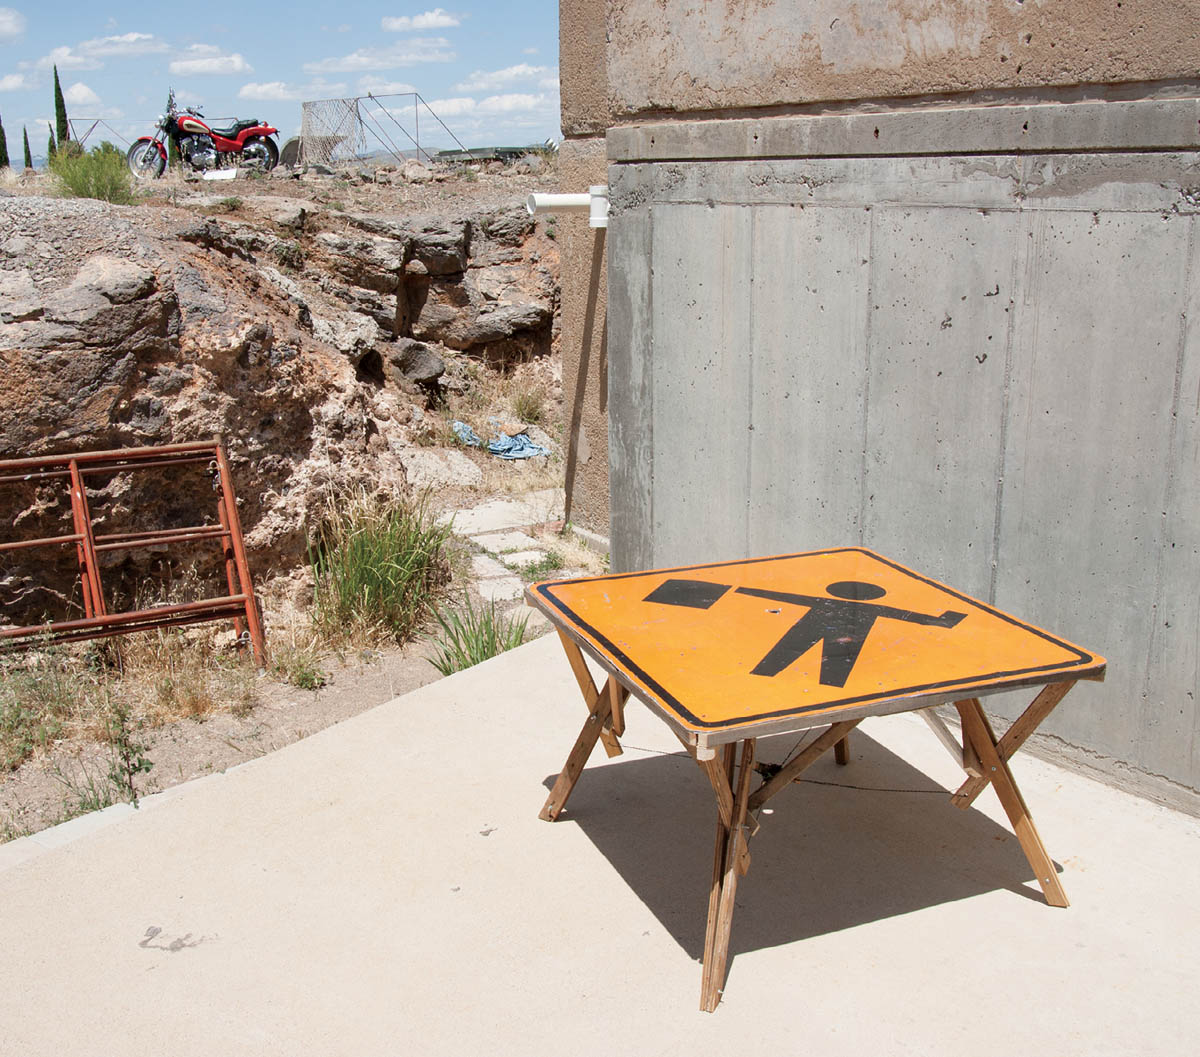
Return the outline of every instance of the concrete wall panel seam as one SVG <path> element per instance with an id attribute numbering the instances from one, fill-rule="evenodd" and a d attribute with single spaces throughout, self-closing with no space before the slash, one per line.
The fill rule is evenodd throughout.
<path id="1" fill-rule="evenodd" d="M 1012 106 L 947 108 L 883 113 L 659 123 L 610 128 L 607 135 L 609 161 L 689 161 L 760 158 L 901 156 L 1054 152 L 1092 152 L 1100 150 L 1188 150 L 1200 144 L 1200 98 L 1164 100 L 1064 103 Z"/>

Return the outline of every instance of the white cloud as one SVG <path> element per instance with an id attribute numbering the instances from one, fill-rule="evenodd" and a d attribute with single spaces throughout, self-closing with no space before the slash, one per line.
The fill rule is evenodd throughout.
<path id="1" fill-rule="evenodd" d="M 27 87 L 24 74 L 8 74 L 0 77 L 0 91 L 15 91 L 23 89 Z"/>
<path id="2" fill-rule="evenodd" d="M 530 111 L 542 109 L 552 100 L 544 94 L 506 94 L 490 96 L 480 101 L 477 112 L 487 114 L 506 114 L 522 111 Z"/>
<path id="3" fill-rule="evenodd" d="M 410 94 L 419 90 L 414 86 L 405 82 L 389 81 L 377 77 L 363 76 L 357 83 L 358 90 L 364 94 L 373 94 L 377 96 L 405 94 Z"/>
<path id="4" fill-rule="evenodd" d="M 85 70 L 92 70 L 101 68 L 103 64 L 95 58 L 80 53 L 68 46 L 61 46 L 51 50 L 48 54 L 38 59 L 34 65 L 37 69 L 48 70 L 52 67 L 56 67 L 62 70 L 72 69 Z"/>
<path id="5" fill-rule="evenodd" d="M 450 49 L 449 41 L 441 37 L 430 38 L 416 38 L 385 48 L 363 48 L 344 56 L 330 58 L 305 64 L 304 69 L 311 73 L 359 72 L 373 70 L 391 69 L 428 62 L 453 62 L 457 55 Z"/>
<path id="6" fill-rule="evenodd" d="M 522 50 L 522 54 L 533 56 L 539 54 L 539 49 L 535 47 L 528 47 Z"/>
<path id="7" fill-rule="evenodd" d="M 92 105 L 100 104 L 100 98 L 90 87 L 81 82 L 76 82 L 64 90 L 64 101 L 75 106 Z"/>
<path id="8" fill-rule="evenodd" d="M 124 56 L 160 53 L 168 50 L 166 43 L 153 35 L 139 32 L 132 32 L 124 34 L 93 39 L 79 44 L 79 51 L 85 55 L 93 57 Z"/>
<path id="9" fill-rule="evenodd" d="M 125 34 L 92 39 L 82 42 L 75 47 L 59 46 L 33 64 L 37 69 L 48 70 L 55 65 L 60 69 L 93 70 L 102 68 L 104 58 L 123 56 L 133 56 L 160 53 L 168 50 L 166 43 L 151 34 L 133 32 Z"/>
<path id="10" fill-rule="evenodd" d="M 468 92 L 476 91 L 493 92 L 515 84 L 544 78 L 555 73 L 551 68 L 543 66 L 534 66 L 524 63 L 494 71 L 474 71 L 466 80 L 455 85 L 454 90 Z"/>
<path id="11" fill-rule="evenodd" d="M 384 31 L 393 32 L 404 32 L 455 27 L 461 25 L 461 17 L 450 14 L 440 8 L 413 16 L 402 16 L 390 17 L 386 16 L 381 19 L 381 26 Z"/>
<path id="12" fill-rule="evenodd" d="M 253 72 L 253 67 L 238 53 L 222 54 L 220 49 L 211 45 L 197 44 L 190 47 L 185 54 L 185 58 L 173 60 L 169 65 L 169 72 L 178 75 L 226 75 Z"/>
<path id="13" fill-rule="evenodd" d="M 478 101 L 471 97 L 453 97 L 429 102 L 429 107 L 440 117 L 484 116 L 505 114 L 509 115 L 525 112 L 540 114 L 558 107 L 558 99 L 548 94 L 518 94 L 493 95 Z"/>
<path id="14" fill-rule="evenodd" d="M 6 41 L 15 39 L 23 33 L 26 25 L 25 17 L 20 12 L 7 7 L 0 7 L 0 41 Z"/>
<path id="15" fill-rule="evenodd" d="M 475 99 L 467 97 L 434 100 L 428 103 L 429 108 L 437 115 L 442 118 L 456 117 L 474 113 L 478 105 Z"/>
<path id="16" fill-rule="evenodd" d="M 260 83 L 247 83 L 238 92 L 238 98 L 259 101 L 281 102 L 288 101 L 310 101 L 320 99 L 343 97 L 347 86 L 343 83 L 330 83 L 318 80 L 305 85 L 295 85 L 279 81 Z"/>

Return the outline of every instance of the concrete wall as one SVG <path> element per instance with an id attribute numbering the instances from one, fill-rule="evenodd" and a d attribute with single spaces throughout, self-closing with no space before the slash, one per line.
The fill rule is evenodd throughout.
<path id="1" fill-rule="evenodd" d="M 1037 746 L 1167 801 L 1200 813 L 1200 719 L 1197 712 L 1200 544 L 1200 353 L 1196 215 L 1200 198 L 1200 56 L 1194 5 L 1089 3 L 687 4 L 673 0 L 609 0 L 604 68 L 608 109 L 563 81 L 564 121 L 586 139 L 606 119 L 613 213 L 608 236 L 608 413 L 612 555 L 617 569 L 854 543 L 873 547 L 1107 655 L 1109 681 L 1074 691 Z M 601 6 L 563 1 L 564 35 L 568 16 L 598 24 Z M 1028 702 L 993 698 L 1009 716 Z M 855 46 L 833 40 L 850 23 Z"/>
<path id="2" fill-rule="evenodd" d="M 1196 77 L 1198 0 L 1072 0 L 1068 3 L 1045 0 L 779 0 L 609 0 L 608 12 L 610 108 L 617 119 L 653 111 L 718 110 L 985 90 L 989 92 Z"/>

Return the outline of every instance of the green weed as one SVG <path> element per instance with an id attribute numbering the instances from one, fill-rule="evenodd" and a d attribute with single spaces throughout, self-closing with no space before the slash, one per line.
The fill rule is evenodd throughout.
<path id="1" fill-rule="evenodd" d="M 326 686 L 329 680 L 328 673 L 323 670 L 316 655 L 309 649 L 276 646 L 272 651 L 272 668 L 277 677 L 302 690 L 314 691 Z"/>
<path id="2" fill-rule="evenodd" d="M 528 617 L 508 617 L 498 613 L 494 601 L 477 610 L 468 598 L 465 609 L 435 614 L 442 633 L 435 645 L 437 653 L 428 660 L 440 672 L 445 675 L 467 668 L 520 645 L 524 638 Z"/>
<path id="3" fill-rule="evenodd" d="M 273 246 L 271 251 L 277 262 L 283 267 L 297 272 L 303 268 L 305 259 L 302 248 L 298 242 L 292 241 L 281 241 Z"/>
<path id="4" fill-rule="evenodd" d="M 564 559 L 560 554 L 554 551 L 550 551 L 537 561 L 527 563 L 519 568 L 520 575 L 530 580 L 535 580 L 545 577 L 548 573 L 564 568 Z"/>
<path id="5" fill-rule="evenodd" d="M 56 764 L 51 771 L 51 776 L 65 788 L 65 793 L 59 822 L 64 822 L 81 815 L 104 809 L 117 802 L 115 792 L 111 778 L 90 770 L 81 757 L 78 761 L 80 772 L 78 776 L 65 773 Z"/>
<path id="6" fill-rule="evenodd" d="M 43 650 L 26 656 L 22 662 L 9 662 L 0 669 L 0 770 L 13 770 L 39 749 L 44 749 L 63 733 L 64 724 L 83 707 L 86 687 L 72 671 L 68 659 L 56 650 Z"/>
<path id="7" fill-rule="evenodd" d="M 111 753 L 108 775 L 111 784 L 123 797 L 138 807 L 138 796 L 135 782 L 137 777 L 150 771 L 154 765 L 145 754 L 150 746 L 140 738 L 141 724 L 132 720 L 128 704 L 118 699 L 110 699 L 106 724 Z"/>
<path id="8" fill-rule="evenodd" d="M 131 204 L 134 200 L 132 180 L 124 155 L 110 144 L 106 143 L 88 153 L 61 152 L 51 159 L 50 168 L 59 179 L 65 196 L 97 199 L 116 204 Z"/>
<path id="9" fill-rule="evenodd" d="M 382 635 L 405 642 L 425 617 L 438 590 L 449 580 L 449 569 L 444 552 L 451 533 L 449 525 L 435 525 L 424 501 L 387 503 L 360 493 L 331 502 L 323 519 L 310 537 L 309 553 L 314 577 L 314 622 L 331 641 L 362 636 L 373 638 Z"/>

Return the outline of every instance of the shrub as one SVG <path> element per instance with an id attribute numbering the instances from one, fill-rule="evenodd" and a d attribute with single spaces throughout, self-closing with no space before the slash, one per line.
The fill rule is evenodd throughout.
<path id="1" fill-rule="evenodd" d="M 520 645 L 524 637 L 528 616 L 517 618 L 498 614 L 494 600 L 477 610 L 468 599 L 464 610 L 436 614 L 436 618 L 442 629 L 442 634 L 436 644 L 436 654 L 428 660 L 443 676 L 465 669 Z"/>
<path id="2" fill-rule="evenodd" d="M 304 265 L 304 256 L 303 251 L 299 243 L 292 241 L 282 241 L 272 246 L 272 253 L 278 263 L 283 267 L 297 271 L 302 269 Z"/>
<path id="3" fill-rule="evenodd" d="M 310 536 L 309 552 L 314 576 L 314 619 L 320 629 L 332 639 L 385 636 L 402 642 L 409 638 L 428 613 L 434 596 L 449 579 L 449 565 L 444 552 L 450 533 L 450 525 L 435 525 L 424 501 L 388 503 L 360 492 L 331 501 L 321 522 Z"/>
<path id="4" fill-rule="evenodd" d="M 106 149 L 104 145 L 87 154 L 68 151 L 65 144 L 51 160 L 51 168 L 60 181 L 67 196 L 98 199 L 117 204 L 131 204 L 134 200 L 131 179 L 123 154 L 114 149 Z"/>

